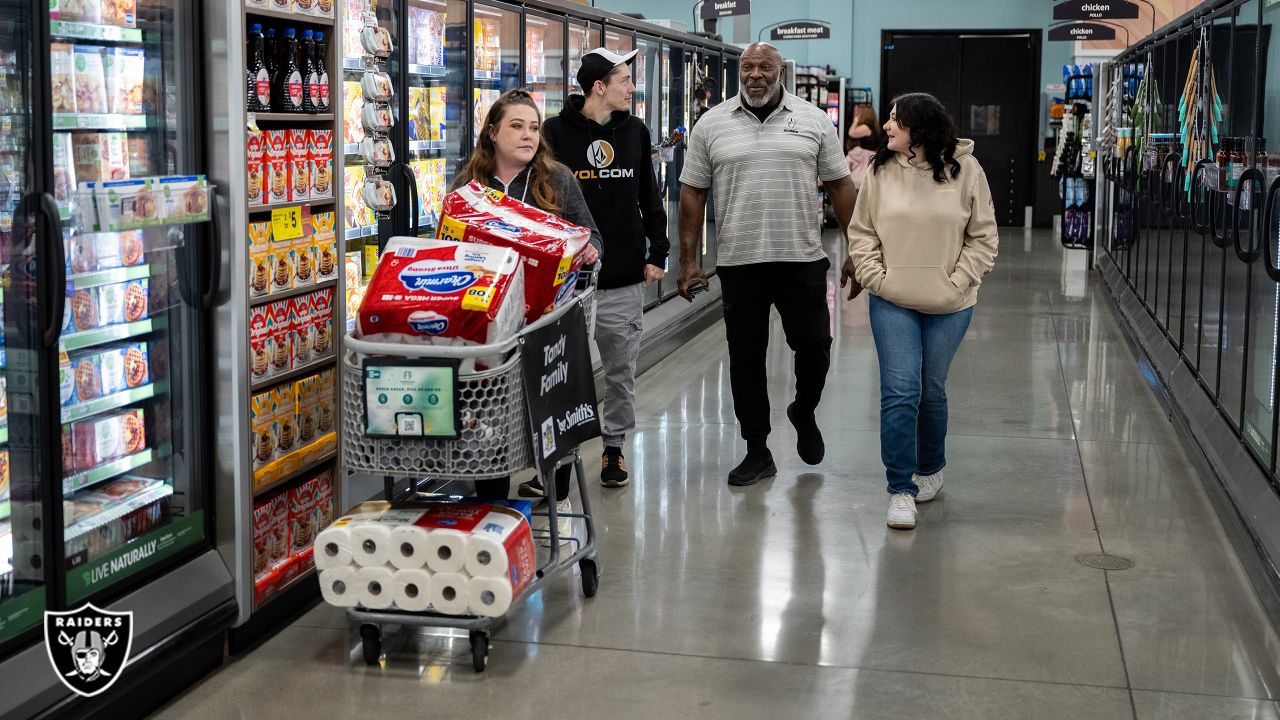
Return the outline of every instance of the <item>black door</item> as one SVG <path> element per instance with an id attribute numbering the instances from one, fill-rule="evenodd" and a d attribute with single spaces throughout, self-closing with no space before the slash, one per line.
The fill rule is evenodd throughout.
<path id="1" fill-rule="evenodd" d="M 975 140 L 975 153 L 988 177 L 1000 225 L 1023 225 L 1026 206 L 1033 203 L 1032 186 L 1033 158 L 1036 148 L 1038 94 L 1036 75 L 1040 68 L 1039 31 L 1004 31 L 996 35 L 974 32 L 936 33 L 883 32 L 881 116 L 886 119 L 893 97 L 908 92 L 927 92 L 936 96 L 954 118 L 960 136 Z"/>

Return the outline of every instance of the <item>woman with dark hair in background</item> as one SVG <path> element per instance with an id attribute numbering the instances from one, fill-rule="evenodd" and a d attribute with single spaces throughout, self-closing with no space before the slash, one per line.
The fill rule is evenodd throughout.
<path id="1" fill-rule="evenodd" d="M 854 111 L 854 119 L 847 133 L 845 143 L 847 161 L 856 193 L 860 191 L 872 159 L 879 148 L 881 135 L 878 120 L 874 109 L 869 105 L 857 105 Z"/>
<path id="2" fill-rule="evenodd" d="M 907 529 L 916 527 L 916 503 L 932 500 L 942 488 L 948 411 L 945 386 L 950 364 L 967 330 L 983 277 L 992 269 L 998 248 L 997 226 L 987 178 L 973 154 L 973 141 L 956 138 L 954 123 L 936 97 L 915 92 L 895 99 L 885 130 L 886 140 L 872 161 L 849 228 L 849 252 L 842 269 L 842 287 L 852 278 L 870 291 L 869 317 L 880 366 L 881 398 L 881 447 L 891 499 L 887 519 L 889 527 Z"/>
<path id="3" fill-rule="evenodd" d="M 541 142 L 541 115 L 529 92 L 523 89 L 514 89 L 504 93 L 488 111 L 477 144 L 466 165 L 452 181 L 450 192 L 473 180 L 591 230 L 590 244 L 582 251 L 585 264 L 593 264 L 599 259 L 602 239 L 584 199 L 577 181 L 568 168 L 554 159 L 546 145 Z M 572 468 L 571 464 L 558 469 L 554 480 L 558 514 L 572 512 L 568 497 Z M 476 492 L 479 497 L 507 499 L 510 489 L 510 478 L 476 481 Z M 541 497 L 545 491 L 536 479 L 521 486 L 520 495 Z M 569 534 L 569 518 L 561 518 L 559 525 L 562 539 Z"/>

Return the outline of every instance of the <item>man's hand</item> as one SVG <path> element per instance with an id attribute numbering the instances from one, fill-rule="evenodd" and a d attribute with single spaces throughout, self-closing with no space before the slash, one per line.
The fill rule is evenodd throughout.
<path id="1" fill-rule="evenodd" d="M 581 252 L 584 265 L 593 265 L 599 258 L 599 252 L 595 247 L 595 246 L 588 243 Z"/>
<path id="2" fill-rule="evenodd" d="M 665 269 L 651 264 L 646 264 L 644 270 L 644 282 L 646 286 L 651 285 L 660 281 L 665 277 L 666 273 Z"/>
<path id="3" fill-rule="evenodd" d="M 863 288 L 858 282 L 855 277 L 853 260 L 850 256 L 846 256 L 842 265 L 841 272 L 841 287 L 850 286 L 848 300 L 853 300 L 862 292 Z"/>
<path id="4" fill-rule="evenodd" d="M 709 280 L 699 265 L 695 262 L 686 262 L 682 261 L 681 265 L 679 281 L 679 295 L 690 302 L 693 302 L 694 297 L 690 290 L 691 286 L 698 285 L 705 285 L 709 284 Z"/>

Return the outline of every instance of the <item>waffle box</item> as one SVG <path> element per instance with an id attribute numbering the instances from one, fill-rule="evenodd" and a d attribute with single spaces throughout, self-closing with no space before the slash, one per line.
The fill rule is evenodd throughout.
<path id="1" fill-rule="evenodd" d="M 275 414 L 274 409 L 274 391 L 268 390 L 251 397 L 250 410 L 250 443 L 255 490 L 273 482 L 276 476 L 275 469 L 273 426 Z"/>
<path id="2" fill-rule="evenodd" d="M 265 204 L 268 200 L 268 180 L 269 176 L 267 164 L 268 160 L 267 152 L 268 136 L 264 133 L 249 133 L 247 139 L 246 153 L 247 177 L 247 186 L 246 191 L 248 204 L 253 205 Z"/>
<path id="3" fill-rule="evenodd" d="M 269 500 L 255 506 L 253 517 L 253 568 L 255 581 L 261 578 L 272 568 L 273 538 L 272 530 L 273 508 L 273 503 Z"/>
<path id="4" fill-rule="evenodd" d="M 266 151 L 267 181 L 266 199 L 268 203 L 275 203 L 286 202 L 290 200 L 290 172 L 288 130 L 271 130 L 265 132 L 267 142 Z"/>
<path id="5" fill-rule="evenodd" d="M 311 162 L 309 150 L 310 144 L 310 131 L 302 128 L 292 128 L 284 131 L 287 145 L 288 165 L 289 201 L 305 200 L 311 198 Z"/>
<path id="6" fill-rule="evenodd" d="M 308 130 L 308 149 L 310 192 L 310 197 L 316 199 L 332 197 L 333 192 L 333 130 Z"/>
<path id="7" fill-rule="evenodd" d="M 324 282 L 336 279 L 340 270 L 340 258 L 337 241 L 336 230 L 336 215 L 334 211 L 312 213 L 312 238 L 315 249 L 317 282 Z"/>

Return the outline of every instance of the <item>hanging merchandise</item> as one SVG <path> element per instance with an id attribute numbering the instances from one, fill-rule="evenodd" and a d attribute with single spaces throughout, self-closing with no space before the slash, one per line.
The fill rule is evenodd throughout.
<path id="1" fill-rule="evenodd" d="M 1163 106 L 1157 83 L 1150 81 L 1153 73 L 1152 66 L 1152 55 L 1148 53 L 1146 64 L 1139 64 L 1138 71 L 1140 75 L 1134 101 L 1130 111 L 1130 119 L 1133 130 L 1133 145 L 1144 170 L 1151 170 L 1157 163 L 1152 138 L 1153 130 L 1163 124 Z"/>
<path id="2" fill-rule="evenodd" d="M 1219 144 L 1219 125 L 1223 119 L 1223 108 L 1216 82 L 1209 45 L 1207 28 L 1201 28 L 1199 39 L 1193 51 L 1183 95 L 1178 108 L 1183 167 L 1188 169 L 1184 183 L 1184 190 L 1190 195 L 1192 188 L 1192 169 L 1201 159 L 1215 160 L 1215 146 Z"/>
<path id="3" fill-rule="evenodd" d="M 392 54 L 394 47 L 391 33 L 377 24 L 376 14 L 366 7 L 362 15 L 364 26 L 360 34 L 360 43 L 364 53 L 364 74 L 360 82 L 364 103 L 362 109 L 363 139 L 360 143 L 360 156 L 364 159 L 363 186 L 360 197 L 378 219 L 387 219 L 397 200 L 394 186 L 384 175 L 395 161 L 393 145 L 388 135 L 396 119 L 392 110 L 393 85 L 389 75 L 380 67 Z"/>

